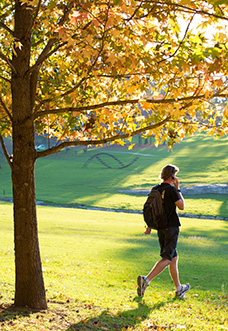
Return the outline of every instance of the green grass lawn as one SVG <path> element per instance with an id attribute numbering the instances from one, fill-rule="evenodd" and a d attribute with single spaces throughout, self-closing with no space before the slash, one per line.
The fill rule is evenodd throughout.
<path id="1" fill-rule="evenodd" d="M 62 330 L 66 331 L 81 330 L 113 330 L 117 331 L 144 330 L 223 330 L 228 329 L 228 285 L 227 276 L 228 264 L 227 260 L 228 248 L 228 222 L 212 220 L 181 219 L 182 225 L 178 248 L 180 254 L 179 265 L 181 282 L 190 282 L 191 290 L 183 301 L 174 298 L 174 288 L 167 270 L 152 282 L 143 299 L 136 297 L 136 279 L 138 275 L 147 273 L 159 257 L 159 249 L 155 231 L 149 236 L 143 235 L 144 225 L 141 215 L 110 212 L 90 211 L 67 208 L 38 207 L 39 231 L 41 255 L 49 309 L 46 311 L 32 312 L 28 309 L 16 310 L 10 308 L 14 294 L 14 259 L 13 236 L 12 204 L 0 203 L 0 258 L 1 262 L 0 275 L 0 329 L 4 331 L 9 330 Z"/>
<path id="2" fill-rule="evenodd" d="M 162 167 L 171 162 L 180 168 L 179 178 L 182 186 L 191 186 L 197 184 L 214 184 L 218 183 L 227 184 L 228 180 L 227 174 L 228 154 L 228 137 L 217 139 L 201 133 L 193 136 L 174 146 L 173 151 L 168 151 L 167 146 L 157 148 L 147 145 L 133 148 L 130 152 L 126 147 L 100 147 L 88 149 L 86 153 L 79 149 L 76 156 L 74 149 L 38 160 L 36 164 L 36 185 L 37 199 L 51 205 L 59 205 L 97 207 L 116 209 L 126 209 L 141 210 L 146 196 L 132 195 L 123 193 L 119 190 L 136 189 L 145 189 L 149 190 L 151 186 L 159 182 L 158 176 Z M 208 194 L 203 196 L 198 195 L 190 196 L 185 196 L 186 202 L 186 213 L 201 215 L 228 217 L 227 195 Z M 129 163 L 137 156 L 137 161 L 129 167 L 123 169 L 108 169 L 95 158 L 86 167 L 82 166 L 96 153 L 109 153 L 116 157 L 125 164 Z M 12 197 L 10 173 L 9 167 L 0 154 L 0 197 Z M 119 165 L 109 157 L 103 156 L 103 161 L 115 168 Z"/>

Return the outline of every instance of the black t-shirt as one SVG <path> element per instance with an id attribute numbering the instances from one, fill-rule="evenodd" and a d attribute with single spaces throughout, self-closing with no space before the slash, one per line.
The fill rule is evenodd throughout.
<path id="1" fill-rule="evenodd" d="M 181 199 L 181 198 L 178 192 L 175 187 L 167 183 L 162 183 L 158 185 L 157 185 L 152 188 L 153 190 L 155 189 L 161 192 L 165 191 L 164 196 L 164 204 L 166 215 L 169 216 L 168 226 L 171 227 L 177 227 L 181 226 L 178 215 L 176 211 L 176 207 L 175 202 Z"/>

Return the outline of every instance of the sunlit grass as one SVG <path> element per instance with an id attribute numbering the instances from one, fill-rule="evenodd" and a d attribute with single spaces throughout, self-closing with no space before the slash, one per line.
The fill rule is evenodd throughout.
<path id="1" fill-rule="evenodd" d="M 200 184 L 227 184 L 228 180 L 227 173 L 228 155 L 227 151 L 228 141 L 227 137 L 219 140 L 213 137 L 209 137 L 204 134 L 198 134 L 174 146 L 173 152 L 167 150 L 167 146 L 155 147 L 144 145 L 137 147 L 130 151 L 126 148 L 119 147 L 103 148 L 91 148 L 85 153 L 79 148 L 77 155 L 72 150 L 38 160 L 36 164 L 36 195 L 38 200 L 50 205 L 64 205 L 73 206 L 84 205 L 88 207 L 100 207 L 104 208 L 142 210 L 142 206 L 145 200 L 145 196 L 139 196 L 121 192 L 120 190 L 150 189 L 153 185 L 159 182 L 158 176 L 162 167 L 166 164 L 173 163 L 180 168 L 179 177 L 181 186 L 190 186 Z M 201 215 L 228 217 L 227 195 L 208 194 L 203 196 L 198 195 L 190 196 L 185 196 L 186 202 L 186 213 Z M 97 160 L 93 159 L 86 168 L 82 166 L 94 155 L 101 152 L 111 153 L 125 164 L 131 162 L 137 155 L 138 159 L 132 166 L 122 169 L 108 169 Z M 0 191 L 0 197 L 12 197 L 10 173 L 9 167 L 0 155 L 1 168 L 0 173 L 1 184 Z M 112 167 L 116 168 L 118 164 L 106 156 L 105 161 Z"/>
<path id="2" fill-rule="evenodd" d="M 208 330 L 223 330 L 228 328 L 228 285 L 227 276 L 228 264 L 227 260 L 228 248 L 228 225 L 225 221 L 189 219 L 181 218 L 182 224 L 178 247 L 180 276 L 182 282 L 189 282 L 192 288 L 184 300 L 175 300 L 173 284 L 167 270 L 154 280 L 146 292 L 143 300 L 139 300 L 136 295 L 136 279 L 138 275 L 147 273 L 159 257 L 159 249 L 155 230 L 150 237 L 143 234 L 144 224 L 141 215 L 96 211 L 78 210 L 67 208 L 38 207 L 39 231 L 42 264 L 49 308 L 47 312 L 30 313 L 28 309 L 21 313 L 3 309 L 0 318 L 1 330 L 92 330 L 160 330 L 175 330 L 182 329 L 195 331 Z M 12 204 L 0 203 L 0 257 L 1 261 L 0 276 L 0 307 L 11 303 L 14 295 L 14 260 L 13 237 Z"/>

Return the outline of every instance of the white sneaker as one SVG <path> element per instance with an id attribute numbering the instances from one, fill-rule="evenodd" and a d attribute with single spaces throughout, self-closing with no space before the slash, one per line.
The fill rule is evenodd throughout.
<path id="1" fill-rule="evenodd" d="M 187 293 L 190 289 L 190 284 L 188 283 L 185 285 L 181 285 L 181 289 L 180 291 L 176 291 L 176 296 L 180 298 L 181 300 L 184 296 L 186 292 Z"/>
<path id="2" fill-rule="evenodd" d="M 149 286 L 146 281 L 146 277 L 144 276 L 138 276 L 137 281 L 137 285 L 138 285 L 137 289 L 137 293 L 139 297 L 143 297 L 144 295 L 144 293 L 147 287 Z"/>

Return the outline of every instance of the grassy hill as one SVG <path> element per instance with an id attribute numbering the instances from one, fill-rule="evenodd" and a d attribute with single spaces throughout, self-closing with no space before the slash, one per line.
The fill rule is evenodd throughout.
<path id="1" fill-rule="evenodd" d="M 144 145 L 134 148 L 130 151 L 125 147 L 115 146 L 90 148 L 85 152 L 81 149 L 71 149 L 65 152 L 38 160 L 36 164 L 36 181 L 37 199 L 51 205 L 85 206 L 92 207 L 130 210 L 141 210 L 145 200 L 145 196 L 127 194 L 120 191 L 122 190 L 145 189 L 149 190 L 151 186 L 159 182 L 158 176 L 162 167 L 169 163 L 175 164 L 180 168 L 179 177 L 182 186 L 190 186 L 198 184 L 205 184 L 228 183 L 227 171 L 228 157 L 228 137 L 217 139 L 201 133 L 184 140 L 181 144 L 175 145 L 173 151 L 168 151 L 167 146 L 156 148 L 150 145 Z M 186 196 L 186 213 L 228 217 L 227 195 L 207 194 L 203 195 Z M 9 167 L 1 154 L 0 159 L 0 197 L 12 197 L 12 193 Z M 88 160 L 98 153 L 110 153 L 125 165 L 129 164 L 137 157 L 134 163 L 128 167 L 119 169 L 119 163 L 109 156 L 105 155 L 100 156 L 103 162 L 113 168 L 107 168 L 94 157 L 85 168 L 84 166 Z"/>

